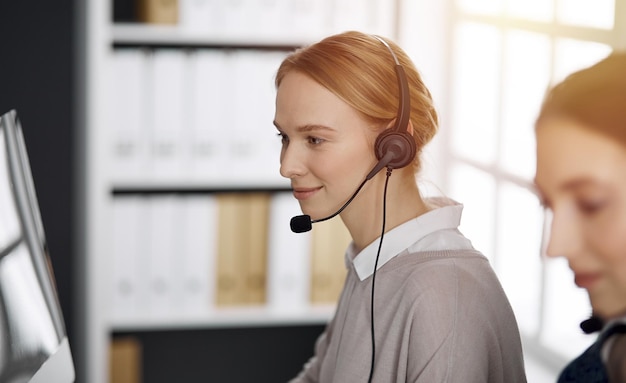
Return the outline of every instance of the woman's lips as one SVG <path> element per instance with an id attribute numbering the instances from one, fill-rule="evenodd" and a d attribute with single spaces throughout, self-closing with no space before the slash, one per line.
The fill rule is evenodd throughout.
<path id="1" fill-rule="evenodd" d="M 321 189 L 321 187 L 317 187 L 315 188 L 295 188 L 293 189 L 293 193 L 294 197 L 298 200 L 305 200 L 313 196 L 315 193 Z"/>
<path id="2" fill-rule="evenodd" d="M 596 273 L 577 273 L 575 276 L 575 284 L 580 287 L 583 288 L 588 289 L 594 285 L 600 278 L 600 274 Z"/>

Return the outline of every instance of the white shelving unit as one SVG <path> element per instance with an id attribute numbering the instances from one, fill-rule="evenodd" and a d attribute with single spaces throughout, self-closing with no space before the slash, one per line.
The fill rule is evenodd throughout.
<path id="1" fill-rule="evenodd" d="M 330 319 L 335 307 L 331 305 L 317 305 L 294 311 L 286 311 L 274 310 L 265 306 L 257 306 L 226 308 L 193 314 L 181 315 L 175 315 L 165 318 L 148 319 L 124 318 L 116 318 L 114 329 L 118 331 L 157 330 L 201 328 L 255 327 L 301 325 L 314 325 L 326 323 Z"/>
<path id="2" fill-rule="evenodd" d="M 146 177 L 123 183 L 115 183 L 112 174 L 110 143 L 112 126 L 115 122 L 110 105 L 109 89 L 112 79 L 112 57 L 116 48 L 132 49 L 145 46 L 187 49 L 225 47 L 232 49 L 285 49 L 309 43 L 330 34 L 350 29 L 357 29 L 393 37 L 397 3 L 384 0 L 328 0 L 321 2 L 317 0 L 282 1 L 267 2 L 251 0 L 232 2 L 223 0 L 223 4 L 238 4 L 242 7 L 274 3 L 289 3 L 321 12 L 322 19 L 320 25 L 309 24 L 308 29 L 290 33 L 279 29 L 280 23 L 271 30 L 241 30 L 243 24 L 231 23 L 227 30 L 204 31 L 181 26 L 162 26 L 116 23 L 112 21 L 113 0 L 88 0 L 85 4 L 85 19 L 79 32 L 84 38 L 84 56 L 79 59 L 83 64 L 85 82 L 81 93 L 85 95 L 85 129 L 83 147 L 85 171 L 82 197 L 85 208 L 79 221 L 84 222 L 84 235 L 79 241 L 84 258 L 77 271 L 83 286 L 77 294 L 83 308 L 76 321 L 82 325 L 79 348 L 75 351 L 84 368 L 84 380 L 90 383 L 108 383 L 108 350 L 111 334 L 115 331 L 136 331 L 161 329 L 216 328 L 229 327 L 315 324 L 325 323 L 331 316 L 335 307 L 310 307 L 297 311 L 279 311 L 266 307 L 251 307 L 232 309 L 209 309 L 191 314 L 175 314 L 148 320 L 112 316 L 109 304 L 109 276 L 112 272 L 111 241 L 112 204 L 115 189 L 146 189 L 173 188 L 192 189 L 283 188 L 289 185 L 274 182 L 262 183 L 205 181 L 196 179 L 184 179 L 173 182 L 164 182 Z M 284 11 L 278 22 L 291 20 L 296 26 L 298 20 L 285 15 Z M 181 5 L 189 5 L 192 1 L 180 0 Z M 350 13 L 344 12 L 352 8 L 357 11 Z"/>
<path id="3" fill-rule="evenodd" d="M 236 46 L 240 45 L 245 46 L 295 46 L 310 42 L 315 38 L 313 35 L 308 37 L 301 37 L 294 35 L 282 36 L 269 36 L 265 37 L 257 35 L 247 36 L 228 36 L 221 34 L 211 34 L 194 31 L 187 31 L 177 26 L 163 25 L 145 25 L 133 23 L 119 23 L 111 27 L 113 42 L 120 44 L 164 44 L 187 45 L 205 45 L 209 44 L 213 45 Z"/>

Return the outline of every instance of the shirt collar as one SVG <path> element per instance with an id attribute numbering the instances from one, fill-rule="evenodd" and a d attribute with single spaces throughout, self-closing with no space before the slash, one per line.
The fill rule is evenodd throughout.
<path id="1" fill-rule="evenodd" d="M 448 229 L 457 229 L 460 223 L 463 205 L 450 199 L 441 197 L 427 198 L 426 203 L 433 209 L 392 229 L 384 234 L 383 242 L 377 266 L 377 270 L 393 258 L 410 247 L 412 251 L 420 251 L 419 241 L 436 232 Z M 369 277 L 373 272 L 374 266 L 379 245 L 380 236 L 356 255 L 353 242 L 348 248 L 345 259 L 347 267 L 352 263 L 358 276 L 361 281 Z"/>

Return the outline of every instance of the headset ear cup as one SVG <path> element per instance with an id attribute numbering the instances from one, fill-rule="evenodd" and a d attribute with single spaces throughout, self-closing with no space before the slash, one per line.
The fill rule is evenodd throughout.
<path id="1" fill-rule="evenodd" d="M 394 153 L 394 157 L 386 166 L 389 168 L 395 169 L 404 167 L 410 164 L 416 156 L 416 144 L 412 136 L 407 132 L 398 132 L 392 129 L 387 129 L 378 136 L 375 143 L 375 149 L 376 155 L 379 160 L 383 158 L 386 153 L 390 151 Z"/>

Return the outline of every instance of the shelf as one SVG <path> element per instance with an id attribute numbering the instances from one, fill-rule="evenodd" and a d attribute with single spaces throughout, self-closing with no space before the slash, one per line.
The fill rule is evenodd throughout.
<path id="1" fill-rule="evenodd" d="M 151 195 L 174 194 L 192 195 L 193 194 L 208 194 L 238 192 L 243 193 L 268 192 L 272 193 L 277 192 L 291 192 L 291 187 L 287 184 L 269 184 L 265 185 L 249 184 L 234 184 L 230 185 L 220 184 L 210 184 L 202 183 L 192 184 L 188 183 L 182 184 L 176 184 L 138 183 L 136 184 L 117 184 L 112 187 L 111 192 L 112 196 L 137 195 Z"/>
<path id="2" fill-rule="evenodd" d="M 275 96 L 274 83 L 265 81 L 268 75 L 273 76 L 286 54 L 332 34 L 350 29 L 365 30 L 383 35 L 393 35 L 396 3 L 383 0 L 342 2 L 355 8 L 349 13 L 341 2 L 312 0 L 292 2 L 225 1 L 187 1 L 176 25 L 161 25 L 132 22 L 115 22 L 112 5 L 133 6 L 129 1 L 89 0 L 84 5 L 85 17 L 78 34 L 84 54 L 80 61 L 84 79 L 80 83 L 85 104 L 81 159 L 85 167 L 79 198 L 86 205 L 80 211 L 85 234 L 78 239 L 85 256 L 78 270 L 81 280 L 82 308 L 76 320 L 81 323 L 77 350 L 82 366 L 78 380 L 93 383 L 107 383 L 109 375 L 108 357 L 112 334 L 128 332 L 141 333 L 166 331 L 259 329 L 294 334 L 288 327 L 324 326 L 332 317 L 335 307 L 309 304 L 328 300 L 299 297 L 294 308 L 279 297 L 269 298 L 265 306 L 225 308 L 210 300 L 211 294 L 181 302 L 171 299 L 172 305 L 152 305 L 150 297 L 142 296 L 127 306 L 128 300 L 119 305 L 113 298 L 113 269 L 131 258 L 123 255 L 115 259 L 115 229 L 124 233 L 127 227 L 140 227 L 142 233 L 158 232 L 161 245 L 142 243 L 139 253 L 145 256 L 169 240 L 166 236 L 175 231 L 205 241 L 199 245 L 185 240 L 186 248 L 212 245 L 218 232 L 212 229 L 217 223 L 208 220 L 217 210 L 215 193 L 264 192 L 283 203 L 271 224 L 287 237 L 293 235 L 286 222 L 301 209 L 291 193 L 290 181 L 280 176 L 278 156 L 280 145 L 275 136 L 250 135 L 246 127 L 264 124 L 270 130 Z M 301 247 L 303 256 L 309 254 L 311 238 L 298 234 L 299 241 L 283 240 L 273 254 L 288 254 L 277 273 L 305 272 L 291 255 Z M 180 121 L 161 112 L 169 109 L 183 112 L 189 127 L 183 134 L 170 137 L 163 121 Z M 188 258 L 188 274 L 216 275 L 205 267 L 211 258 Z M 191 114 L 204 109 L 198 105 L 219 105 L 227 119 L 214 114 L 209 117 Z M 178 150 L 169 152 L 151 150 L 171 139 Z M 293 337 L 295 348 L 310 349 L 309 340 Z M 247 151 L 239 145 L 253 136 L 254 151 Z M 216 121 L 219 128 L 210 131 L 197 128 Z M 162 90 L 182 81 L 189 81 L 169 93 Z M 116 225 L 120 210 L 128 225 Z M 125 98 L 113 93 L 117 87 L 126 89 Z M 172 264 L 179 265 L 185 252 L 180 251 Z M 208 218 L 196 225 L 189 224 L 194 217 Z M 212 76 L 200 68 L 207 68 L 221 76 Z M 182 217 L 178 220 L 158 218 L 171 215 Z M 283 292 L 298 292 L 291 288 L 277 288 Z M 206 82 L 217 86 L 192 87 Z M 173 105 L 170 109 L 162 106 L 166 101 Z M 276 302 L 287 308 L 278 311 Z M 118 269 L 133 272 L 130 266 Z M 167 80 L 157 84 L 155 78 Z"/>
<path id="3" fill-rule="evenodd" d="M 279 50 L 290 51 L 312 41 L 312 37 L 308 38 L 296 35 L 288 36 L 265 36 L 257 34 L 251 35 L 231 35 L 204 33 L 185 29 L 178 26 L 140 24 L 142 23 L 116 23 L 111 29 L 113 48 L 134 47 L 174 47 L 236 49 Z"/>
<path id="4" fill-rule="evenodd" d="M 205 186 L 193 187 L 187 185 L 183 186 L 155 186 L 147 187 L 145 186 L 131 187 L 126 186 L 113 188 L 111 193 L 115 196 L 134 195 L 162 195 L 169 194 L 192 195 L 200 195 L 220 193 L 249 193 L 266 192 L 270 193 L 287 192 L 291 192 L 292 189 L 288 187 L 277 187 L 273 186 L 269 187 L 254 186 L 250 187 L 228 187 L 221 185 L 218 187 Z"/>
<path id="5" fill-rule="evenodd" d="M 144 316 L 122 317 L 111 318 L 110 327 L 113 331 L 146 331 L 179 329 L 204 328 L 258 327 L 277 326 L 308 325 L 326 324 L 331 318 L 335 309 L 335 305 L 319 305 L 305 308 L 300 310 L 284 309 L 276 309 L 265 306 L 242 307 L 211 309 L 191 313 L 187 312 L 148 313 Z"/>

